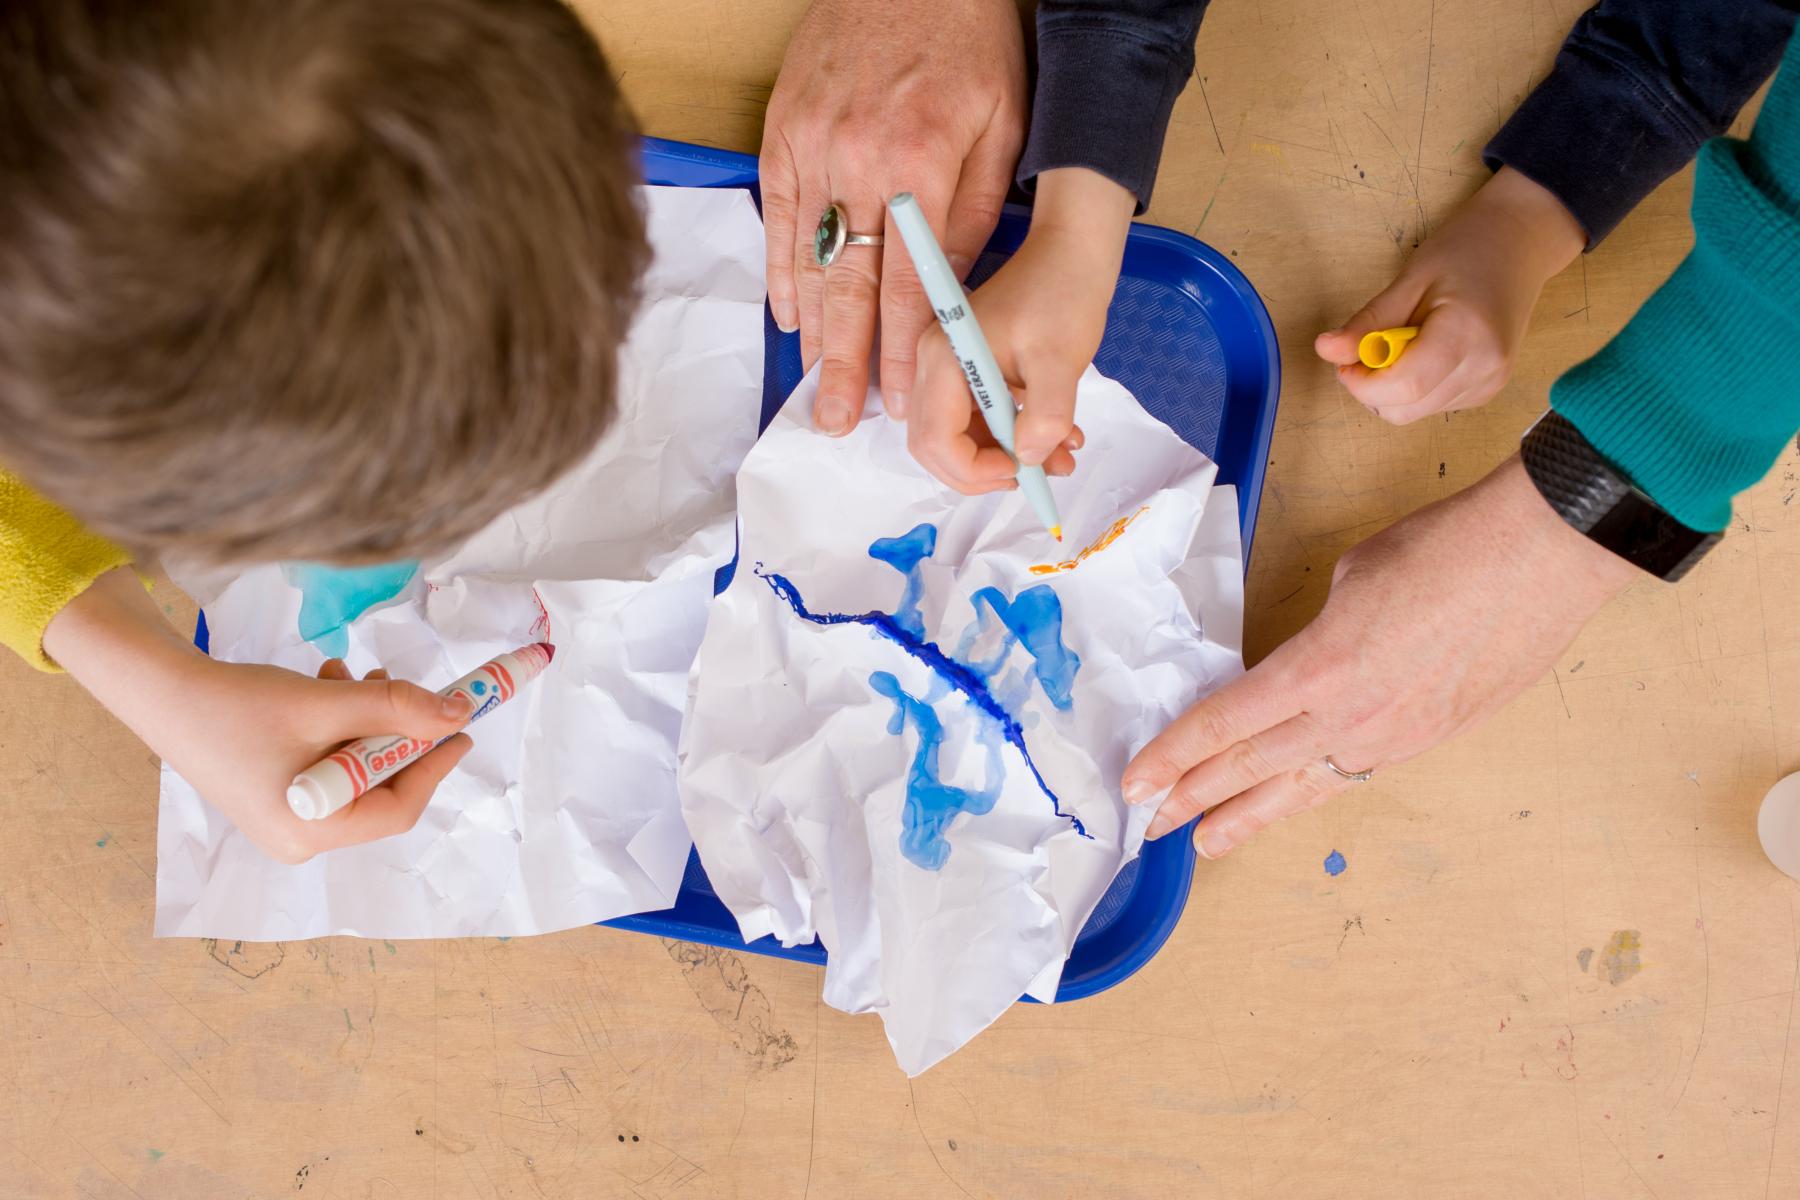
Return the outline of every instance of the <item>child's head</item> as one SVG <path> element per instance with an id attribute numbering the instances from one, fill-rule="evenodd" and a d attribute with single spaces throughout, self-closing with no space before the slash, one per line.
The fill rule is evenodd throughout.
<path id="1" fill-rule="evenodd" d="M 638 206 L 633 126 L 597 45 L 558 0 L 9 0 L 0 5 L 0 461 L 93 528 L 130 546 L 215 558 L 379 559 L 411 555 L 454 542 L 551 480 L 588 452 L 613 415 L 617 358 L 647 254 Z"/>

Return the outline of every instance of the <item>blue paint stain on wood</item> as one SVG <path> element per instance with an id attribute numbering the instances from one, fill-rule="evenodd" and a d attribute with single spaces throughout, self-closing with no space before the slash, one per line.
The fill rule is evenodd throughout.
<path id="1" fill-rule="evenodd" d="M 1324 860 L 1323 865 L 1325 872 L 1330 876 L 1335 877 L 1342 874 L 1348 865 L 1344 856 L 1334 848 Z"/>

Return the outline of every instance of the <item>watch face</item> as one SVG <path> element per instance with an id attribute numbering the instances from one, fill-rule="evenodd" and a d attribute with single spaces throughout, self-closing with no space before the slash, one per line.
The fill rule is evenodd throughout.
<path id="1" fill-rule="evenodd" d="M 1695 530 L 1683 524 L 1632 489 L 1621 497 L 1611 510 L 1599 518 L 1588 532 L 1588 536 L 1648 572 L 1668 580 L 1678 579 L 1698 556 L 1695 552 L 1710 546 L 1720 535 Z"/>

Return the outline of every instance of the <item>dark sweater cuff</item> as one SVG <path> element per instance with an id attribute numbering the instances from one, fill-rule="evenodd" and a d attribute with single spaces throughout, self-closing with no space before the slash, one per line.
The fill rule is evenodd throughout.
<path id="1" fill-rule="evenodd" d="M 1060 167 L 1087 167 L 1111 179 L 1136 195 L 1138 215 L 1147 209 L 1172 107 L 1193 68 L 1192 52 L 1113 28 L 1097 28 L 1080 22 L 1063 22 L 1052 28 L 1039 28 L 1039 72 L 1028 139 L 1017 172 L 1018 183 L 1030 191 L 1038 174 Z"/>
<path id="2" fill-rule="evenodd" d="M 1510 165 L 1557 196 L 1587 232 L 1589 249 L 1598 243 L 1655 187 L 1686 164 L 1708 135 L 1660 94 L 1656 84 L 1589 47 L 1565 46 L 1550 74 L 1526 99 L 1484 149 L 1484 158 L 1492 171 Z"/>

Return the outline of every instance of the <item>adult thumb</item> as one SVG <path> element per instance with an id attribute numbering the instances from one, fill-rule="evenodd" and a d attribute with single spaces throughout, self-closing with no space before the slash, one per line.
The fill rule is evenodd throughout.
<path id="1" fill-rule="evenodd" d="M 1422 285 L 1414 282 L 1408 274 L 1402 274 L 1385 290 L 1374 297 L 1338 328 L 1321 333 L 1315 338 L 1315 352 L 1327 362 L 1339 365 L 1353 364 L 1359 361 L 1359 343 L 1366 334 L 1374 331 L 1414 324 L 1413 315 L 1423 293 Z"/>

